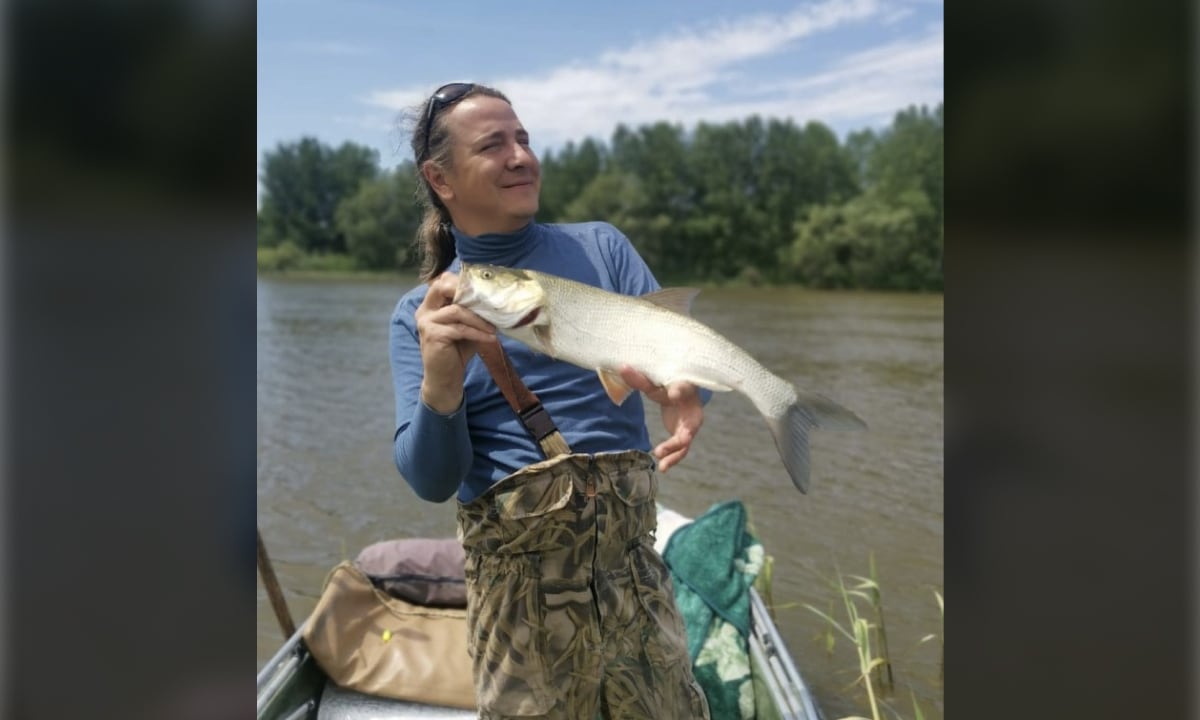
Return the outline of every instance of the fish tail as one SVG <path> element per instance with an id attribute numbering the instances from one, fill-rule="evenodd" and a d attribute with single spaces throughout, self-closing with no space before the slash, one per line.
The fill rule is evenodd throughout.
<path id="1" fill-rule="evenodd" d="M 818 394 L 797 390 L 797 400 L 795 404 L 804 407 L 806 411 L 814 417 L 816 426 L 828 430 L 861 430 L 867 428 L 867 424 L 853 412 L 830 399 Z"/>
<path id="2" fill-rule="evenodd" d="M 809 431 L 815 427 L 830 429 L 866 429 L 866 424 L 852 412 L 823 396 L 797 391 L 798 399 L 779 417 L 767 417 L 767 423 L 788 473 L 799 491 L 806 494 L 808 490 L 810 474 L 809 447 Z"/>

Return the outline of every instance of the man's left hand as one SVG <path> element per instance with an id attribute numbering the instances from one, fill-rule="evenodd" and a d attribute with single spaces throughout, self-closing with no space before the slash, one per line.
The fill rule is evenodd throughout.
<path id="1" fill-rule="evenodd" d="M 664 386 L 656 385 L 641 373 L 628 366 L 624 366 L 619 373 L 625 383 L 660 405 L 664 426 L 672 435 L 654 449 L 654 454 L 659 462 L 659 471 L 664 473 L 686 457 L 692 442 L 703 423 L 704 408 L 695 385 L 685 382 L 677 382 Z"/>

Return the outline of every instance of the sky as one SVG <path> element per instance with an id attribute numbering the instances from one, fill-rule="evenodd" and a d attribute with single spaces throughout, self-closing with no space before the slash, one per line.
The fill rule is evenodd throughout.
<path id="1" fill-rule="evenodd" d="M 886 127 L 896 112 L 911 105 L 935 105 L 943 100 L 943 0 L 743 0 L 602 1 L 530 0 L 523 2 L 368 0 L 258 0 L 258 166 L 265 152 L 308 135 L 333 146 L 349 140 L 378 150 L 381 167 L 390 168 L 411 157 L 401 123 L 405 109 L 418 105 L 443 83 L 459 81 L 482 82 L 505 92 L 530 135 L 532 148 L 539 154 L 591 136 L 607 144 L 619 122 L 632 127 L 664 120 L 684 126 L 742 120 L 750 116 L 824 122 L 841 137 L 854 130 Z"/>

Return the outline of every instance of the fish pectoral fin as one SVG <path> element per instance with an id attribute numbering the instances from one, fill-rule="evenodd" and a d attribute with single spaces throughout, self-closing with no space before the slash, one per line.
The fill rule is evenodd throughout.
<path id="1" fill-rule="evenodd" d="M 643 299 L 665 309 L 687 316 L 691 316 L 691 306 L 694 299 L 700 292 L 699 288 L 679 287 L 673 287 L 639 296 Z"/>
<path id="2" fill-rule="evenodd" d="M 614 404 L 621 406 L 629 395 L 633 392 L 633 388 L 626 384 L 619 374 L 610 370 L 598 369 L 597 372 L 599 379 L 607 394 Z"/>
<path id="3" fill-rule="evenodd" d="M 552 357 L 557 357 L 551 340 L 551 331 L 549 325 L 533 325 L 533 331 L 535 336 L 542 346 L 544 353 Z"/>

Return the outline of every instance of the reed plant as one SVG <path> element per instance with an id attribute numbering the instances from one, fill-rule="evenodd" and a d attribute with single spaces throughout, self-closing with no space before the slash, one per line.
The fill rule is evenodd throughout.
<path id="1" fill-rule="evenodd" d="M 877 576 L 874 554 L 872 551 L 869 555 L 869 578 L 855 577 L 859 582 L 857 588 L 867 593 L 870 602 L 875 615 L 876 623 L 872 629 L 878 641 L 882 663 L 876 667 L 876 677 L 880 687 L 890 693 L 894 692 L 895 686 L 891 658 L 888 648 L 886 628 L 883 611 L 882 591 Z"/>
<path id="2" fill-rule="evenodd" d="M 772 555 L 764 553 L 762 568 L 755 579 L 754 586 L 757 591 L 764 601 L 765 605 L 774 620 L 775 618 L 775 605 L 772 590 L 773 585 L 774 559 Z"/>
<path id="3" fill-rule="evenodd" d="M 938 606 L 940 615 L 941 625 L 939 633 L 935 634 L 929 634 L 923 637 L 920 642 L 924 643 L 937 638 L 939 644 L 938 682 L 944 684 L 944 599 L 940 592 L 934 590 L 933 593 L 936 599 Z"/>
<path id="4" fill-rule="evenodd" d="M 872 648 L 873 623 L 861 614 L 855 598 L 859 598 L 870 602 L 871 598 L 864 590 L 856 587 L 848 588 L 839 569 L 836 580 L 836 588 L 843 602 L 847 619 L 846 626 L 836 620 L 831 613 L 827 613 L 809 604 L 804 604 L 804 607 L 826 620 L 830 627 L 848 639 L 855 648 L 858 662 L 859 674 L 854 683 L 862 682 L 866 690 L 873 720 L 882 720 L 873 679 L 874 670 L 885 662 L 883 658 L 876 656 Z"/>
<path id="5" fill-rule="evenodd" d="M 855 649 L 858 672 L 853 684 L 862 683 L 866 692 L 872 720 L 883 720 L 883 710 L 887 710 L 891 717 L 901 720 L 903 715 L 884 699 L 895 692 L 895 682 L 888 648 L 883 609 L 883 596 L 872 553 L 869 562 L 870 577 L 842 574 L 839 568 L 832 585 L 845 610 L 845 623 L 835 618 L 831 600 L 829 610 L 825 611 L 808 604 L 802 606 L 825 620 L 826 624 L 822 632 L 817 637 L 823 641 L 827 653 L 832 654 L 837 635 L 845 637 Z M 943 645 L 939 664 L 939 682 L 944 682 L 944 598 L 936 589 L 934 593 L 942 618 L 942 632 L 927 635 L 919 642 L 924 643 L 936 638 Z M 924 714 L 910 688 L 913 720 L 924 720 Z M 855 715 L 840 720 L 866 720 Z"/>

